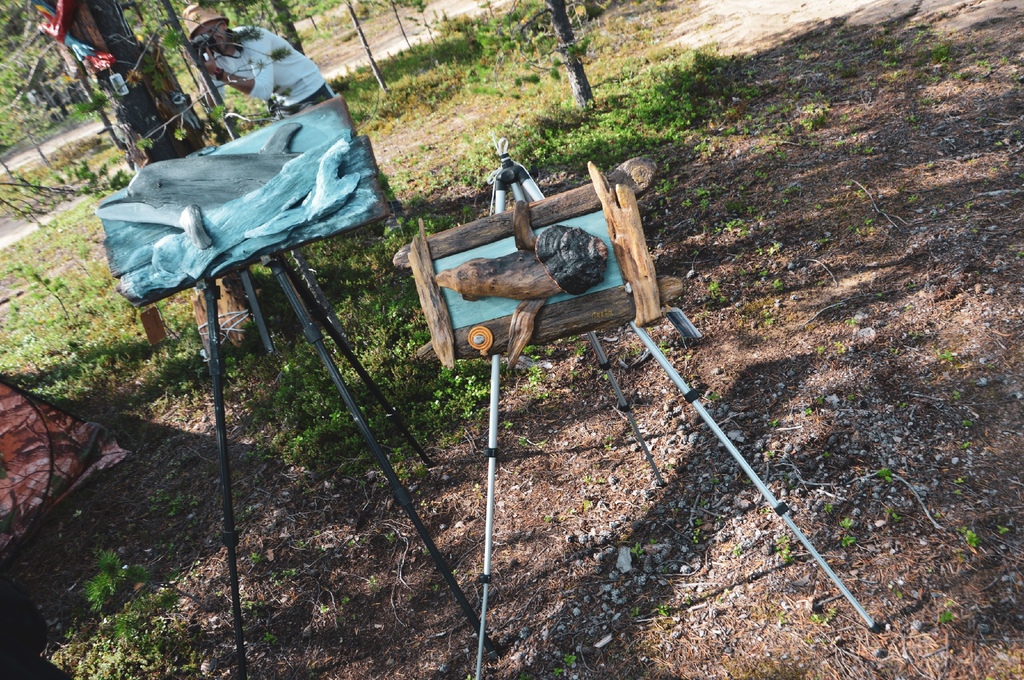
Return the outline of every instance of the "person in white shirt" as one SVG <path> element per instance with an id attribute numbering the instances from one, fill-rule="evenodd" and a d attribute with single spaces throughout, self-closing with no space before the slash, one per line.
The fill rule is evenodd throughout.
<path id="1" fill-rule="evenodd" d="M 294 49 L 283 38 L 258 27 L 239 27 L 234 30 L 228 28 L 229 19 L 213 10 L 195 4 L 187 6 L 183 14 L 185 27 L 191 41 L 204 60 L 204 67 L 220 88 L 227 85 L 247 95 L 266 101 L 270 112 L 277 117 L 288 116 L 334 96 L 318 68 L 311 60 Z"/>

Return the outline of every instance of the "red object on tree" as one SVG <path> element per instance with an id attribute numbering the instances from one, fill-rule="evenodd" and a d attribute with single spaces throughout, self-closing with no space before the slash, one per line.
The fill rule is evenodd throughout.
<path id="1" fill-rule="evenodd" d="M 68 34 L 68 30 L 78 10 L 78 0 L 57 0 L 56 9 L 44 0 L 35 0 L 33 4 L 46 18 L 47 22 L 40 25 L 40 30 L 71 49 L 77 57 L 95 70 L 100 71 L 111 68 L 116 60 L 110 53 L 100 51 Z"/>

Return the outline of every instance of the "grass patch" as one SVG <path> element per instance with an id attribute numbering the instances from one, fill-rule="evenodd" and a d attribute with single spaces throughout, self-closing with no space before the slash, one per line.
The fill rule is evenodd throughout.
<path id="1" fill-rule="evenodd" d="M 128 603 L 119 611 L 102 619 L 96 625 L 68 632 L 66 642 L 53 656 L 53 662 L 76 678 L 87 680 L 133 680 L 146 677 L 198 677 L 200 673 L 196 641 L 190 635 L 186 625 L 176 615 L 178 596 L 174 591 L 165 589 L 153 594 L 147 594 Z"/>

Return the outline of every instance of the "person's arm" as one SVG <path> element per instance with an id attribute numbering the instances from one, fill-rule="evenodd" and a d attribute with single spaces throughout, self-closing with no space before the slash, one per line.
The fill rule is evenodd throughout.
<path id="1" fill-rule="evenodd" d="M 256 83 L 256 79 L 250 78 L 244 78 L 227 72 L 218 65 L 216 61 L 212 59 L 204 63 L 204 67 L 212 78 L 217 82 L 224 84 L 238 90 L 247 95 L 250 95 Z M 272 79 L 272 71 L 270 76 Z"/>
<path id="2" fill-rule="evenodd" d="M 248 52 L 247 58 L 253 78 L 243 80 L 240 84 L 249 89 L 243 89 L 237 86 L 233 86 L 251 96 L 265 101 L 271 99 L 275 91 L 275 64 L 271 55 L 282 48 L 291 49 L 287 42 L 278 36 L 263 29 L 257 29 L 259 38 L 245 42 L 245 48 Z"/>

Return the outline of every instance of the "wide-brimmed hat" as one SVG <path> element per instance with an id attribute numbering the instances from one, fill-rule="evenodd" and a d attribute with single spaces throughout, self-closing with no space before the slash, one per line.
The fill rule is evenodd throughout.
<path id="1" fill-rule="evenodd" d="M 193 37 L 198 29 L 208 22 L 221 20 L 228 22 L 228 18 L 214 10 L 196 4 L 192 4 L 185 8 L 183 15 L 185 27 L 188 33 L 189 39 Z"/>

